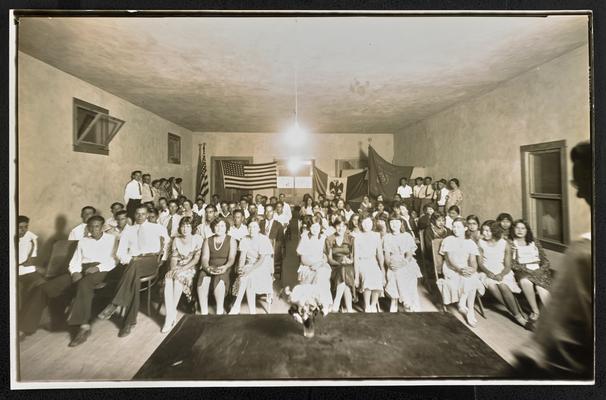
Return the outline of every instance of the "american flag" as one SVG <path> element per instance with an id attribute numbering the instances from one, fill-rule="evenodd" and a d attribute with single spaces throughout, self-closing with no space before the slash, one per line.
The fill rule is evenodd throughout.
<path id="1" fill-rule="evenodd" d="M 224 184 L 224 188 L 228 188 L 250 190 L 257 190 L 277 187 L 277 162 L 258 164 L 241 164 L 225 160 L 221 160 Z"/>
<path id="2" fill-rule="evenodd" d="M 199 153 L 197 180 L 198 194 L 206 200 L 206 198 L 209 192 L 209 187 L 207 169 L 206 164 L 205 145 L 204 143 L 201 158 Z"/>

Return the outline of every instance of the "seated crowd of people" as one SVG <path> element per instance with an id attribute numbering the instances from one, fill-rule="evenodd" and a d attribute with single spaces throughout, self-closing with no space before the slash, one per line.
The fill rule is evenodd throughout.
<path id="1" fill-rule="evenodd" d="M 307 193 L 300 205 L 289 205 L 283 192 L 278 196 L 246 195 L 237 201 L 224 201 L 214 194 L 208 204 L 201 195 L 193 202 L 183 195 L 179 178 L 151 181 L 150 175 L 135 171 L 125 189 L 125 204 L 116 201 L 110 206 L 111 216 L 105 220 L 92 205 L 81 209 L 82 222 L 69 233 L 69 240 L 79 241 L 66 273 L 48 279 L 36 259 L 37 251 L 36 235 L 29 231 L 29 218 L 19 215 L 18 242 L 20 295 L 23 299 L 20 309 L 19 330 L 21 339 L 37 331 L 44 308 L 57 298 L 71 296 L 67 324 L 78 328 L 69 345 L 76 346 L 85 342 L 91 333 L 92 306 L 95 289 L 102 283 L 112 283 L 113 297 L 97 318 L 108 319 L 119 311 L 124 315 L 119 337 L 128 336 L 135 325 L 140 302 L 141 278 L 157 274 L 162 282 L 165 310 L 164 334 L 172 329 L 177 319 L 177 307 L 182 296 L 202 315 L 209 314 L 209 296 L 213 296 L 217 314 L 238 314 L 245 296 L 251 315 L 256 312 L 256 295 L 265 295 L 268 313 L 272 302 L 274 281 L 281 276 L 287 239 L 298 239 L 296 251 L 300 259 L 298 282 L 317 285 L 325 310 L 351 312 L 359 300 L 365 312 L 379 312 L 379 298 L 388 295 L 391 311 L 420 311 L 418 279 L 422 277 L 435 288 L 432 239 L 443 239 L 439 252 L 444 257 L 443 278 L 439 291 L 445 304 L 456 303 L 470 326 L 476 325 L 474 308 L 476 293 L 484 294 L 485 288 L 507 307 L 516 322 L 531 329 L 540 314 L 536 294 L 544 305 L 548 300 L 551 281 L 549 262 L 527 223 L 504 213 L 481 223 L 477 215 L 461 216 L 463 196 L 457 179 L 440 180 L 434 185 L 431 178 L 417 178 L 415 186 L 411 188 L 404 177 L 392 200 L 366 196 L 354 212 L 351 204 L 337 195 L 330 199 L 320 194 L 316 200 Z M 521 291 L 532 309 L 527 320 L 514 297 Z"/>

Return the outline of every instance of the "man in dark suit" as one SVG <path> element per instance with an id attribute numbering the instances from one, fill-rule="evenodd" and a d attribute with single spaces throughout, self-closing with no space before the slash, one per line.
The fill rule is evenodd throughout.
<path id="1" fill-rule="evenodd" d="M 273 205 L 267 204 L 265 207 L 264 219 L 261 224 L 261 233 L 269 237 L 274 250 L 274 276 L 280 278 L 282 265 L 285 241 L 284 232 L 284 226 L 275 218 Z"/>

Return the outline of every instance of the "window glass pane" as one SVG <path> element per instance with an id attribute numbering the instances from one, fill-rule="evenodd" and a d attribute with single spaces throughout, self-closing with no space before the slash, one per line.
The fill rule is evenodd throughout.
<path id="1" fill-rule="evenodd" d="M 536 153 L 532 154 L 531 158 L 532 178 L 533 185 L 532 192 L 535 193 L 561 194 L 561 176 L 560 155 L 560 151 L 552 151 L 554 152 Z"/>
<path id="2" fill-rule="evenodd" d="M 561 202 L 560 200 L 542 199 L 534 199 L 536 212 L 536 222 L 537 232 L 534 233 L 540 238 L 547 239 L 559 242 L 563 242 L 562 211 Z"/>
<path id="3" fill-rule="evenodd" d="M 293 188 L 294 186 L 294 179 L 296 179 L 292 176 L 278 176 L 277 179 L 277 187 L 280 188 Z"/>
<path id="4" fill-rule="evenodd" d="M 295 179 L 295 187 L 298 188 L 308 188 L 306 189 L 312 188 L 312 181 L 313 181 L 311 176 L 296 176 Z"/>
<path id="5" fill-rule="evenodd" d="M 105 141 L 107 136 L 107 118 L 101 114 L 95 121 L 89 130 L 85 133 L 83 135 L 81 139 L 84 142 L 96 144 L 105 145 Z"/>
<path id="6" fill-rule="evenodd" d="M 82 136 L 94 119 L 97 113 L 89 110 L 84 109 L 80 107 L 77 107 L 77 113 L 76 117 L 77 123 L 77 138 L 82 140 Z"/>

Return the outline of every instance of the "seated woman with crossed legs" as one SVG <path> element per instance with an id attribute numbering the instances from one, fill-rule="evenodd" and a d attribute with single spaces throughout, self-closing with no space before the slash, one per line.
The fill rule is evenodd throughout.
<path id="1" fill-rule="evenodd" d="M 480 270 L 480 278 L 489 291 L 500 303 L 505 305 L 510 313 L 520 325 L 525 326 L 527 322 L 521 313 L 513 293 L 520 293 L 521 290 L 516 281 L 511 267 L 512 263 L 512 252 L 510 244 L 502 238 L 503 232 L 499 223 L 493 220 L 488 220 L 483 223 L 481 227 L 482 237 L 478 243 L 480 254 L 478 258 Z"/>
<path id="2" fill-rule="evenodd" d="M 206 239 L 203 244 L 200 276 L 198 280 L 198 286 L 197 291 L 200 304 L 200 310 L 202 315 L 208 315 L 208 298 L 211 288 L 215 299 L 217 307 L 217 315 L 224 314 L 224 304 L 225 294 L 230 286 L 230 271 L 235 261 L 237 249 L 236 240 L 226 234 L 228 228 L 228 224 L 224 218 L 216 218 L 209 224 L 214 235 Z"/>
<path id="3" fill-rule="evenodd" d="M 444 256 L 444 263 L 443 272 L 445 280 L 445 286 L 442 292 L 445 304 L 452 303 L 458 301 L 458 309 L 460 313 L 466 316 L 467 323 L 473 327 L 477 324 L 474 307 L 475 303 L 476 293 L 484 294 L 485 289 L 479 278 L 477 271 L 477 257 L 479 253 L 477 245 L 471 239 L 467 238 L 467 227 L 465 219 L 459 217 L 454 220 L 452 225 L 454 236 L 448 236 L 442 242 L 440 254 Z"/>
<path id="4" fill-rule="evenodd" d="M 188 217 L 184 217 L 179 221 L 178 236 L 173 239 L 170 263 L 170 270 L 166 273 L 165 278 L 164 294 L 166 313 L 165 323 L 161 332 L 165 333 L 169 332 L 176 323 L 177 307 L 182 294 L 186 295 L 188 301 L 192 301 L 193 281 L 196 271 L 196 266 L 200 259 L 201 251 L 203 242 L 201 236 L 196 234 L 192 235 L 192 218 Z"/>

